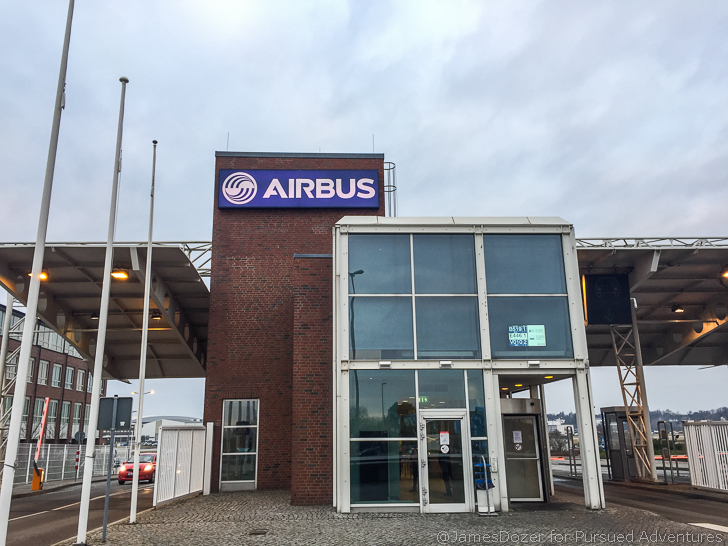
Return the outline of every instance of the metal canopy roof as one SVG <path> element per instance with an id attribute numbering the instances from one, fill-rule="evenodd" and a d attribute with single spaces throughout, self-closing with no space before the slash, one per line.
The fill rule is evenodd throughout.
<path id="1" fill-rule="evenodd" d="M 721 280 L 721 273 L 728 263 L 728 238 L 625 238 L 621 239 L 577 239 L 577 253 L 581 273 L 629 273 L 631 295 L 638 302 L 636 311 L 644 365 L 691 365 L 712 366 L 728 364 L 728 328 L 726 317 L 726 306 L 728 302 L 728 282 Z M 609 326 L 589 325 L 586 331 L 591 366 L 616 365 Z M 672 310 L 678 304 L 685 312 L 677 313 Z"/>
<path id="2" fill-rule="evenodd" d="M 153 280 L 150 308 L 160 318 L 149 321 L 147 364 L 147 378 L 185 378 L 205 376 L 205 359 L 208 333 L 209 291 L 191 260 L 190 246 L 180 243 L 159 243 L 154 245 L 152 263 Z M 48 274 L 48 279 L 42 282 L 38 310 L 39 318 L 69 342 L 85 359 L 94 360 L 105 256 L 105 244 L 48 243 L 45 249 L 43 268 Z M 146 247 L 146 243 L 121 243 L 114 246 L 114 266 L 128 270 L 128 281 L 112 281 L 105 351 L 104 379 L 138 379 L 141 343 Z M 0 243 L 0 284 L 22 303 L 26 304 L 34 244 Z"/>

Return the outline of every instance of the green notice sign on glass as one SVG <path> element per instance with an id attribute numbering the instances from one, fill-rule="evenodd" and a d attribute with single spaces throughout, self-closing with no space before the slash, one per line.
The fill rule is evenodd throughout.
<path id="1" fill-rule="evenodd" d="M 546 346 L 545 325 L 513 325 L 508 327 L 509 346 L 514 347 L 541 347 Z"/>

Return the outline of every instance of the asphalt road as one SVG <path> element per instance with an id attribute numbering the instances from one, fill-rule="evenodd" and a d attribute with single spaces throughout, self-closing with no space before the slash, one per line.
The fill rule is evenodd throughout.
<path id="1" fill-rule="evenodd" d="M 659 488 L 643 488 L 621 483 L 605 482 L 605 499 L 608 504 L 612 503 L 653 512 L 672 521 L 683 523 L 708 523 L 728 527 L 728 501 L 713 500 L 706 498 L 692 498 L 688 495 L 659 490 Z M 557 494 L 559 490 L 571 493 L 583 494 L 582 481 L 555 477 L 554 481 Z"/>
<path id="2" fill-rule="evenodd" d="M 15 546 L 49 546 L 63 540 L 76 537 L 77 532 L 81 487 L 80 483 L 65 489 L 53 490 L 37 495 L 12 499 L 7 544 Z M 109 507 L 109 523 L 129 517 L 131 493 L 131 484 L 120 486 L 114 478 L 111 482 L 111 493 Z M 88 531 L 101 527 L 103 522 L 104 499 L 106 482 L 96 482 L 92 484 Z M 138 500 L 138 512 L 152 507 L 153 486 L 141 482 Z M 113 533 L 113 528 L 109 528 L 109 534 Z"/>

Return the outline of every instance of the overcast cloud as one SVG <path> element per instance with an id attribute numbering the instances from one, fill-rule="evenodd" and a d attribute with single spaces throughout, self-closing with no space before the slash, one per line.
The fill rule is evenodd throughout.
<path id="1" fill-rule="evenodd" d="M 79 0 L 76 4 L 48 241 L 105 240 L 122 74 L 128 79 L 117 240 L 146 240 L 152 138 L 159 140 L 155 240 L 210 240 L 213 203 L 214 151 L 227 149 L 238 151 L 322 152 L 372 152 L 372 146 L 396 164 L 401 216 L 559 215 L 574 223 L 578 236 L 727 236 L 725 221 L 728 198 L 728 5 L 724 2 L 424 2 L 366 1 L 296 2 Z M 0 2 L 0 241 L 31 241 L 35 236 L 67 6 L 61 0 Z M 724 405 L 728 370 L 650 370 L 650 403 L 654 408 L 699 409 Z M 187 413 L 191 410 L 160 385 L 153 413 Z M 202 404 L 201 381 L 168 383 L 167 390 L 189 393 Z M 617 391 L 604 405 L 620 404 Z M 617 388 L 616 370 L 613 375 L 606 389 Z M 555 395 L 549 409 L 562 409 Z"/>

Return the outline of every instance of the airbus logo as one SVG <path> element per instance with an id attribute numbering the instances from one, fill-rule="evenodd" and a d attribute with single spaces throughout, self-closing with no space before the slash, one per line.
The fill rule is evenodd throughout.
<path id="1" fill-rule="evenodd" d="M 231 203 L 238 205 L 243 205 L 248 203 L 253 200 L 257 192 L 257 184 L 255 180 L 250 174 L 243 172 L 238 172 L 230 175 L 226 178 L 222 185 L 222 191 L 226 199 Z"/>
<path id="2" fill-rule="evenodd" d="M 379 174 L 377 170 L 254 170 L 250 172 L 221 169 L 219 173 L 220 186 L 218 206 L 222 208 L 234 208 L 238 207 L 253 208 L 265 207 L 270 208 L 312 207 L 337 208 L 379 208 Z"/>

